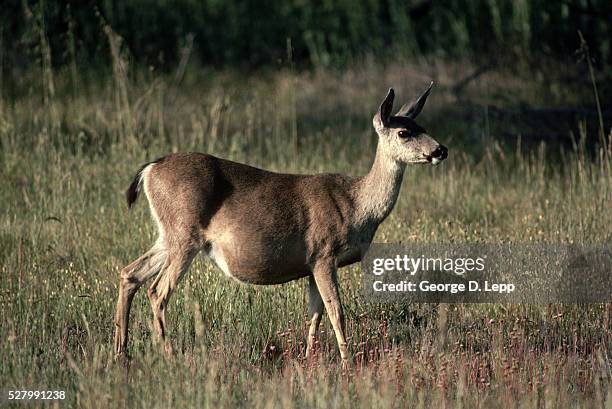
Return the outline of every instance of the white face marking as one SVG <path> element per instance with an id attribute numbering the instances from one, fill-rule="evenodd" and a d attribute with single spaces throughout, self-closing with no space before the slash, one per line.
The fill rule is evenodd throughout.
<path id="1" fill-rule="evenodd" d="M 436 165 L 440 163 L 442 161 L 439 158 L 433 157 L 431 160 L 432 165 Z"/>

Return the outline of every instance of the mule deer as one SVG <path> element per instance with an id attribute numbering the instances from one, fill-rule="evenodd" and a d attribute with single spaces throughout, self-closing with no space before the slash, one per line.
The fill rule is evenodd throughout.
<path id="1" fill-rule="evenodd" d="M 278 284 L 305 277 L 309 278 L 309 309 L 310 325 L 307 344 L 307 355 L 312 351 L 314 338 L 325 307 L 332 324 L 343 362 L 348 359 L 343 313 L 338 287 L 337 268 L 360 261 L 363 252 L 371 242 L 379 225 L 390 213 L 397 199 L 406 164 L 421 163 L 436 164 L 447 157 L 447 148 L 435 141 L 414 120 L 421 111 L 431 90 L 433 81 L 427 90 L 411 104 L 406 104 L 393 116 L 394 91 L 390 88 L 372 121 L 379 138 L 375 159 L 368 174 L 360 178 L 335 174 L 299 175 L 274 173 L 201 153 L 185 153 L 173 154 L 144 165 L 139 171 L 127 191 L 128 208 L 132 206 L 143 187 L 160 234 L 152 248 L 121 271 L 116 317 L 115 350 L 118 355 L 124 354 L 127 348 L 129 311 L 134 294 L 146 280 L 155 277 L 148 291 L 154 317 L 154 327 L 168 353 L 172 350 L 166 337 L 165 312 L 170 296 L 200 249 L 226 274 L 242 282 L 263 285 Z"/>

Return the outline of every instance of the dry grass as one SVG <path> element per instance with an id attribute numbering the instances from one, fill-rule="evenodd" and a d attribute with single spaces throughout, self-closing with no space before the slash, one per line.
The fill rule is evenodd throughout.
<path id="1" fill-rule="evenodd" d="M 388 84 L 395 84 L 400 98 L 407 98 L 423 85 L 423 71 L 441 80 L 423 117 L 431 133 L 450 146 L 451 156 L 443 166 L 409 168 L 396 210 L 380 228 L 376 242 L 528 242 L 609 244 L 612 237 L 612 175 L 604 147 L 595 147 L 583 132 L 575 148 L 559 153 L 545 145 L 527 152 L 508 147 L 479 124 L 460 122 L 443 114 L 457 101 L 449 89 L 453 78 L 466 70 L 447 64 L 380 67 L 368 63 L 343 73 L 320 71 L 295 75 L 287 71 L 246 77 L 230 73 L 188 74 L 177 87 L 173 80 L 150 71 L 131 79 L 117 74 L 109 83 L 82 85 L 78 92 L 61 92 L 72 82 L 62 73 L 54 79 L 58 89 L 53 100 L 42 100 L 34 79 L 30 94 L 0 106 L 0 176 L 2 180 L 0 223 L 0 385 L 5 388 L 46 388 L 66 390 L 70 405 L 84 407 L 443 407 L 608 407 L 612 406 L 610 306 L 599 305 L 372 305 L 362 299 L 359 267 L 343 269 L 341 279 L 354 364 L 350 372 L 341 372 L 331 326 L 324 319 L 314 360 L 303 359 L 307 319 L 304 281 L 276 287 L 241 286 L 227 279 L 204 260 L 198 259 L 170 302 L 168 321 L 177 356 L 167 361 L 152 338 L 150 308 L 142 292 L 136 297 L 131 324 L 132 361 L 128 370 L 114 362 L 112 354 L 113 317 L 118 271 L 151 244 L 155 234 L 144 205 L 127 215 L 122 192 L 138 166 L 147 159 L 178 149 L 205 151 L 272 169 L 296 172 L 336 171 L 357 174 L 365 172 L 374 154 L 375 141 L 369 120 Z M 523 89 L 503 72 L 492 72 L 467 91 L 470 101 L 485 87 L 491 99 L 510 88 L 523 100 L 543 85 L 535 81 Z"/>

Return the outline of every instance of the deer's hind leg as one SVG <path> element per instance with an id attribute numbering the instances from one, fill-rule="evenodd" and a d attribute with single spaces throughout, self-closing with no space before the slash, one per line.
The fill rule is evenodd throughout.
<path id="1" fill-rule="evenodd" d="M 324 310 L 324 304 L 316 284 L 315 278 L 311 275 L 309 278 L 309 308 L 310 324 L 308 334 L 306 356 L 307 358 L 313 356 L 317 332 Z"/>
<path id="2" fill-rule="evenodd" d="M 158 241 L 151 249 L 134 261 L 122 269 L 120 275 L 119 292 L 116 310 L 115 321 L 115 354 L 120 355 L 125 354 L 127 350 L 129 318 L 130 310 L 133 298 L 135 294 L 142 284 L 154 276 L 159 273 L 167 257 L 167 253 L 162 242 Z"/>
<path id="3" fill-rule="evenodd" d="M 160 340 L 163 343 L 166 354 L 171 354 L 172 350 L 170 341 L 166 339 L 166 332 L 165 311 L 171 295 L 177 286 L 180 280 L 191 264 L 199 249 L 192 245 L 184 245 L 182 246 L 176 246 L 170 250 L 161 272 L 152 283 L 148 290 L 148 294 L 153 312 L 153 324 L 156 332 Z"/>

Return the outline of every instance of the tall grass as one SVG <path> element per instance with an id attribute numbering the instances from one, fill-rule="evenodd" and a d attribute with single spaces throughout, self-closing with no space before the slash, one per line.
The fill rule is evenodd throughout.
<path id="1" fill-rule="evenodd" d="M 112 349 L 113 319 L 119 270 L 151 245 L 156 233 L 142 202 L 128 215 L 122 194 L 133 173 L 145 160 L 178 150 L 198 150 L 278 171 L 366 173 L 373 157 L 376 143 L 370 119 L 388 84 L 394 84 L 401 99 L 419 91 L 427 66 L 378 66 L 370 63 L 342 73 L 320 70 L 310 74 L 281 71 L 247 77 L 229 72 L 187 73 L 181 84 L 153 71 L 131 70 L 121 53 L 120 38 L 107 27 L 108 40 L 115 43 L 113 77 L 107 81 L 75 84 L 69 73 L 55 73 L 57 126 L 48 121 L 49 106 L 37 92 L 0 105 L 0 204 L 0 336 L 0 384 L 4 389 L 65 389 L 70 405 L 84 407 L 248 406 L 253 407 L 486 407 L 506 405 L 518 407 L 609 407 L 612 403 L 610 362 L 611 352 L 610 305 L 374 305 L 362 300 L 359 266 L 344 269 L 340 275 L 353 363 L 350 372 L 341 371 L 331 325 L 323 321 L 314 358 L 305 360 L 306 284 L 301 281 L 274 287 L 245 286 L 227 280 L 203 258 L 196 261 L 171 300 L 167 320 L 177 356 L 166 360 L 152 337 L 150 308 L 142 290 L 135 301 L 131 323 L 132 360 L 128 369 L 114 361 Z M 609 156 L 593 154 L 587 145 L 596 143 L 583 127 L 574 147 L 558 153 L 544 143 L 531 151 L 503 143 L 477 125 L 442 116 L 454 102 L 450 79 L 461 67 L 440 63 L 435 67 L 440 83 L 422 117 L 433 136 L 450 146 L 451 158 L 440 167 L 409 167 L 397 207 L 376 235 L 376 242 L 528 242 L 609 244 L 612 237 L 612 176 Z M 516 80 L 499 71 L 481 81 L 493 95 L 513 86 Z M 531 92 L 540 85 L 534 81 L 516 92 Z"/>

